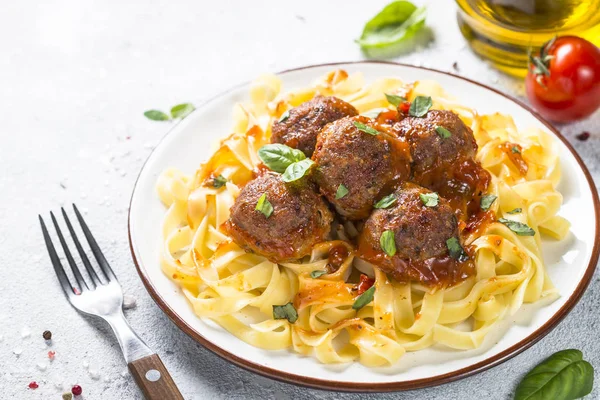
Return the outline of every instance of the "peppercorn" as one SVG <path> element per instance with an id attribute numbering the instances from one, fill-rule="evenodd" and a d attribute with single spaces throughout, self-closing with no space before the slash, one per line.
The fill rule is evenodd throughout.
<path id="1" fill-rule="evenodd" d="M 52 335 L 51 331 L 47 330 L 43 332 L 43 338 L 46 340 L 50 340 L 52 339 Z"/>

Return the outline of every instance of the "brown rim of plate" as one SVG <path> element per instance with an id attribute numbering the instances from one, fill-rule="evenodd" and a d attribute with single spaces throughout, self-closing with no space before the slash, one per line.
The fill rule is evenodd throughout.
<path id="1" fill-rule="evenodd" d="M 525 350 L 547 335 L 572 309 L 580 299 L 590 282 L 600 255 L 600 201 L 592 177 L 581 159 L 566 138 L 536 112 L 521 101 L 490 87 L 467 78 L 443 71 L 394 62 L 364 60 L 366 61 L 338 62 L 312 65 L 279 71 L 277 75 L 318 67 L 347 65 L 352 64 L 385 64 L 427 70 L 451 76 L 492 91 L 514 102 L 529 112 L 542 123 L 559 139 L 564 143 L 576 160 L 585 176 L 592 194 L 595 213 L 595 239 L 590 261 L 584 275 L 574 292 L 562 307 L 543 325 L 524 339 L 498 354 L 464 368 L 444 374 L 427 378 L 398 382 L 376 383 L 356 383 L 317 379 L 289 373 L 263 366 L 240 357 L 214 344 L 206 339 L 185 322 L 164 300 L 154 287 L 136 257 L 131 236 L 131 204 L 139 176 L 134 185 L 128 215 L 128 235 L 131 254 L 138 273 L 150 295 L 167 316 L 183 331 L 206 348 L 222 358 L 247 370 L 275 380 L 311 388 L 351 392 L 384 392 L 416 389 L 439 385 L 467 377 L 495 366 L 511 358 Z M 201 107 L 219 97 L 234 89 L 249 84 L 245 82 L 222 92 L 203 103 Z M 161 141 L 170 134 L 170 130 Z"/>

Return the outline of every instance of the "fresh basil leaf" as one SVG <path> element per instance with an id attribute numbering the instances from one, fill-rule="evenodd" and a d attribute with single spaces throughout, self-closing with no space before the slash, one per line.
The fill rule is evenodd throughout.
<path id="1" fill-rule="evenodd" d="M 384 197 L 380 200 L 374 204 L 374 208 L 379 209 L 385 209 L 389 207 L 394 204 L 397 200 L 393 193 L 389 195 Z"/>
<path id="2" fill-rule="evenodd" d="M 417 96 L 413 101 L 409 109 L 409 115 L 415 117 L 422 117 L 426 115 L 429 110 L 432 106 L 432 98 L 429 96 Z"/>
<path id="3" fill-rule="evenodd" d="M 291 323 L 295 323 L 298 318 L 298 314 L 291 301 L 284 305 L 273 305 L 273 319 L 287 319 Z"/>
<path id="4" fill-rule="evenodd" d="M 145 116 L 149 119 L 155 121 L 163 121 L 170 120 L 170 116 L 165 113 L 159 110 L 149 110 L 145 112 L 144 113 L 144 117 Z"/>
<path id="5" fill-rule="evenodd" d="M 446 139 L 452 136 L 451 132 L 445 128 L 441 126 L 437 126 L 435 129 L 438 134 L 442 139 Z"/>
<path id="6" fill-rule="evenodd" d="M 380 244 L 381 248 L 387 255 L 391 257 L 396 254 L 396 248 L 394 232 L 390 230 L 385 230 L 382 234 L 380 238 Z"/>
<path id="7" fill-rule="evenodd" d="M 300 150 L 292 148 L 282 144 L 277 143 L 273 144 L 268 144 L 262 147 L 258 151 L 258 155 L 265 165 L 272 170 L 279 173 L 284 173 L 289 166 L 294 163 L 306 159 L 304 153 Z"/>
<path id="8" fill-rule="evenodd" d="M 405 98 L 401 96 L 390 94 L 385 93 L 386 98 L 390 104 L 391 104 L 396 107 L 407 100 Z"/>
<path id="9" fill-rule="evenodd" d="M 326 270 L 315 270 L 310 273 L 311 278 L 313 278 L 315 279 L 320 277 L 328 273 Z"/>
<path id="10" fill-rule="evenodd" d="M 340 199 L 346 196 L 349 192 L 348 188 L 345 185 L 341 184 L 340 184 L 336 192 L 335 199 Z"/>
<path id="11" fill-rule="evenodd" d="M 507 226 L 511 230 L 520 236 L 534 236 L 535 232 L 532 228 L 525 224 L 520 222 L 503 218 L 500 218 L 498 221 Z"/>
<path id="12" fill-rule="evenodd" d="M 266 193 L 263 193 L 261 197 L 259 199 L 256 205 L 255 210 L 261 212 L 267 219 L 271 216 L 273 212 L 273 208 L 271 204 L 267 198 Z"/>
<path id="13" fill-rule="evenodd" d="M 512 210 L 507 212 L 507 214 L 517 214 L 522 212 L 522 208 L 516 208 Z"/>
<path id="14" fill-rule="evenodd" d="M 288 110 L 284 112 L 279 119 L 278 122 L 281 122 L 279 123 L 286 121 L 289 117 L 289 110 Z"/>
<path id="15" fill-rule="evenodd" d="M 380 134 L 380 132 L 375 129 L 360 122 L 356 121 L 352 123 L 356 128 L 363 132 L 374 136 Z"/>
<path id="16" fill-rule="evenodd" d="M 405 41 L 414 36 L 414 34 L 424 26 L 425 16 L 425 7 L 418 8 L 408 1 L 394 1 L 386 6 L 374 17 L 365 24 L 361 36 L 357 41 L 363 50 L 389 47 Z"/>
<path id="17" fill-rule="evenodd" d="M 512 146 L 511 151 L 513 153 L 517 154 L 521 154 L 521 151 L 518 146 L 514 145 L 516 146 Z"/>
<path id="18" fill-rule="evenodd" d="M 438 205 L 439 201 L 439 196 L 437 193 L 433 192 L 431 193 L 419 194 L 419 196 L 421 200 L 426 207 L 434 207 Z"/>
<path id="19" fill-rule="evenodd" d="M 480 200 L 480 208 L 485 211 L 489 210 L 489 209 L 494 202 L 497 198 L 497 196 L 493 195 L 483 195 Z"/>
<path id="20" fill-rule="evenodd" d="M 461 245 L 457 237 L 452 237 L 447 239 L 446 243 L 450 256 L 460 262 L 464 262 L 464 261 L 468 260 L 469 256 Z"/>
<path id="21" fill-rule="evenodd" d="M 572 400 L 584 397 L 593 390 L 594 370 L 591 364 L 583 359 L 583 355 L 581 351 L 573 349 L 568 349 L 555 353 L 530 371 L 522 380 L 517 387 L 514 400 Z"/>
<path id="22" fill-rule="evenodd" d="M 353 310 L 359 310 L 373 301 L 375 289 L 375 285 L 373 285 L 359 296 L 356 299 L 352 306 Z"/>
<path id="23" fill-rule="evenodd" d="M 382 112 L 391 111 L 387 108 L 376 108 L 371 110 L 370 110 L 361 114 L 361 115 L 374 119 L 376 119 Z"/>
<path id="24" fill-rule="evenodd" d="M 311 159 L 303 159 L 303 160 L 295 162 L 289 165 L 286 169 L 282 176 L 282 180 L 287 183 L 295 181 L 303 177 L 309 170 L 314 163 Z"/>
<path id="25" fill-rule="evenodd" d="M 213 187 L 218 189 L 225 185 L 228 180 L 222 175 L 219 175 L 213 179 Z"/>
<path id="26" fill-rule="evenodd" d="M 182 119 L 186 117 L 192 112 L 196 109 L 195 108 L 193 104 L 189 103 L 182 103 L 184 104 L 179 104 L 171 108 L 171 115 L 173 119 L 178 118 Z"/>

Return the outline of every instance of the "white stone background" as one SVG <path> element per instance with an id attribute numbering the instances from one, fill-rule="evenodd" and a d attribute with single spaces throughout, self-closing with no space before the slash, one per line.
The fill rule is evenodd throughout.
<path id="1" fill-rule="evenodd" d="M 199 103 L 237 83 L 247 81 L 261 73 L 317 63 L 356 60 L 364 58 L 353 40 L 359 35 L 365 21 L 384 6 L 388 0 L 354 2 L 335 0 L 276 1 L 90 0 L 3 1 L 0 10 L 0 114 L 2 123 L 0 149 L 0 399 L 60 399 L 62 391 L 55 385 L 81 384 L 85 399 L 141 399 L 141 395 L 130 375 L 121 376 L 126 367 L 117 343 L 105 325 L 78 314 L 66 301 L 50 266 L 36 216 L 74 202 L 87 211 L 87 219 L 127 293 L 137 298 L 137 307 L 125 312 L 133 328 L 160 354 L 186 399 L 307 399 L 381 399 L 404 398 L 433 399 L 509 399 L 521 377 L 538 362 L 561 348 L 579 348 L 600 372 L 599 311 L 600 291 L 598 274 L 573 312 L 548 336 L 528 350 L 500 366 L 457 382 L 417 391 L 377 395 L 345 394 L 307 389 L 266 379 L 227 363 L 186 336 L 160 310 L 145 291 L 131 261 L 127 238 L 127 209 L 132 187 L 140 168 L 153 147 L 170 128 L 170 123 L 150 122 L 141 113 L 150 108 L 166 109 L 182 101 Z M 397 61 L 447 70 L 457 61 L 460 74 L 522 98 L 523 84 L 499 73 L 472 54 L 457 29 L 454 1 L 429 1 L 428 23 L 436 37 L 427 49 L 399 57 Z M 559 127 L 586 162 L 597 183 L 600 177 L 600 112 L 586 121 Z M 47 361 L 46 351 L 56 350 L 56 359 L 42 372 L 35 365 Z M 50 349 L 40 336 L 48 328 L 55 335 Z M 573 137 L 585 129 L 593 135 L 585 144 Z M 26 389 L 32 379 L 41 386 L 36 390 Z M 589 398 L 600 398 L 600 383 Z M 31 337 L 22 338 L 22 329 L 30 329 Z M 21 348 L 23 353 L 17 357 L 12 351 Z"/>

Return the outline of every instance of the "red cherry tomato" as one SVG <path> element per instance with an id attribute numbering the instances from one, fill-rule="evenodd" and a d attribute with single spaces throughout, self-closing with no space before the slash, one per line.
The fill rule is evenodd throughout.
<path id="1" fill-rule="evenodd" d="M 539 113 L 547 119 L 558 122 L 566 122 L 580 119 L 588 116 L 600 107 L 600 49 L 593 44 L 582 38 L 571 36 L 562 36 L 543 45 L 539 55 L 531 58 L 531 63 L 526 80 L 526 89 L 529 100 Z"/>

